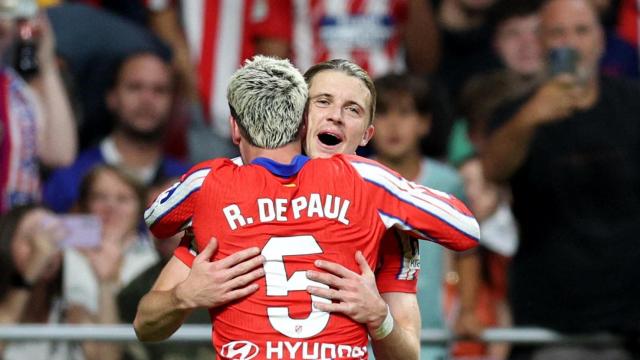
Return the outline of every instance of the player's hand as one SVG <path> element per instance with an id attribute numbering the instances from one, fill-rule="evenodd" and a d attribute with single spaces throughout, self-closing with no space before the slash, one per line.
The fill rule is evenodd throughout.
<path id="1" fill-rule="evenodd" d="M 217 261 L 210 260 L 217 249 L 217 239 L 212 238 L 203 251 L 195 257 L 188 277 L 176 287 L 176 297 L 186 308 L 208 308 L 217 307 L 247 296 L 258 290 L 258 285 L 252 282 L 265 275 L 262 265 L 266 259 L 260 253 L 260 249 L 256 247 L 243 250 Z"/>
<path id="2" fill-rule="evenodd" d="M 377 290 L 375 276 L 361 252 L 357 251 L 355 257 L 362 274 L 356 273 L 339 264 L 318 259 L 314 264 L 319 268 L 328 272 L 307 271 L 307 278 L 328 285 L 329 289 L 311 286 L 306 289 L 311 294 L 332 300 L 332 303 L 326 303 L 314 302 L 314 306 L 322 311 L 342 313 L 358 323 L 366 324 L 370 330 L 377 329 L 383 322 L 387 314 L 387 306 Z"/>

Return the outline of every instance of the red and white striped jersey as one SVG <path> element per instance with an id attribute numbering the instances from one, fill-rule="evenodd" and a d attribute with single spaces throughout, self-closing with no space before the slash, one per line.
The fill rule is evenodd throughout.
<path id="1" fill-rule="evenodd" d="M 303 71 L 317 63 L 336 58 L 343 58 L 353 61 L 365 69 L 373 78 L 391 72 L 402 72 L 405 68 L 405 60 L 400 28 L 407 18 L 407 0 L 293 0 L 295 8 L 294 49 L 294 64 Z"/>
<path id="2" fill-rule="evenodd" d="M 313 263 L 317 258 L 339 263 L 355 272 L 359 270 L 353 254 L 361 250 L 371 267 L 375 268 L 382 235 L 394 226 L 416 237 L 431 240 L 455 250 L 465 250 L 476 245 L 479 237 L 478 224 L 467 208 L 454 197 L 410 182 L 373 161 L 350 155 L 337 155 L 329 159 L 313 159 L 298 155 L 291 164 L 283 165 L 260 157 L 249 165 L 240 166 L 227 159 L 210 160 L 197 165 L 177 183 L 158 197 L 144 215 L 152 232 L 159 238 L 170 236 L 187 227 L 192 227 L 197 249 L 202 250 L 213 235 L 220 240 L 214 260 L 219 260 L 247 247 L 258 246 L 267 260 L 264 266 L 266 276 L 257 282 L 261 289 L 246 298 L 219 309 L 210 309 L 213 322 L 213 341 L 220 357 L 231 359 L 240 352 L 251 352 L 255 359 L 302 358 L 366 358 L 367 333 L 365 327 L 342 315 L 323 312 L 312 306 L 312 302 L 326 302 L 330 300 L 310 295 L 304 290 L 309 286 L 328 287 L 307 279 L 305 270 L 314 269 Z"/>
<path id="3" fill-rule="evenodd" d="M 255 44 L 258 39 L 281 39 L 291 43 L 292 23 L 292 12 L 290 0 L 188 0 L 180 2 L 182 22 L 192 59 L 197 68 L 199 82 L 198 87 L 207 118 L 211 121 L 215 132 L 224 136 L 229 134 L 228 119 L 230 115 L 226 95 L 226 90 L 230 77 L 245 61 L 256 54 Z M 173 3 L 169 0 L 146 0 L 148 8 L 154 11 L 160 11 Z"/>
<path id="4" fill-rule="evenodd" d="M 41 194 L 40 173 L 37 148 L 43 122 L 42 114 L 36 96 L 22 79 L 9 68 L 0 68 L 0 215 L 18 205 L 40 202 Z"/>

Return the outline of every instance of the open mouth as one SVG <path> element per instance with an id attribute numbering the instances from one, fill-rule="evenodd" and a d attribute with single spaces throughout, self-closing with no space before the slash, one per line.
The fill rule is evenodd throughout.
<path id="1" fill-rule="evenodd" d="M 327 132 L 326 132 L 318 134 L 318 138 L 323 145 L 334 146 L 339 144 L 343 141 L 342 139 L 339 135 Z"/>

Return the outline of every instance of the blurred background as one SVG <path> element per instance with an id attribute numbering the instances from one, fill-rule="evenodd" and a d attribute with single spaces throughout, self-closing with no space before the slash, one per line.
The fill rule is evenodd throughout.
<path id="1" fill-rule="evenodd" d="M 313 64 L 334 58 L 348 58 L 366 69 L 375 81 L 378 97 L 373 141 L 358 153 L 378 160 L 406 177 L 462 198 L 481 222 L 482 238 L 478 251 L 455 255 L 437 246 L 421 244 L 422 263 L 418 289 L 424 335 L 443 334 L 443 341 L 423 342 L 421 359 L 640 359 L 640 267 L 640 107 L 639 0 L 0 0 L 0 324 L 131 324 L 140 298 L 148 291 L 179 240 L 156 242 L 141 224 L 144 207 L 192 165 L 208 158 L 239 155 L 229 138 L 226 86 L 228 78 L 247 59 L 258 53 L 290 59 L 303 72 Z M 4 341 L 0 335 L 0 359 L 211 359 L 214 354 L 208 339 L 197 344 L 75 341 Z M 195 312 L 188 322 L 207 326 L 208 314 Z M 576 336 L 604 336 L 606 341 L 569 342 Z M 536 327 L 551 331 L 536 339 L 536 332 L 517 331 Z M 510 328 L 492 338 L 487 329 Z M 532 341 L 504 341 L 522 336 Z"/>

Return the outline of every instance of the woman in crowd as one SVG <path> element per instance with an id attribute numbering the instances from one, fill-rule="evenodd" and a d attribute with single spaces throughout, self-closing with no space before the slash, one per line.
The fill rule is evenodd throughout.
<path id="1" fill-rule="evenodd" d="M 41 324 L 62 322 L 63 314 L 60 298 L 60 266 L 62 257 L 58 245 L 65 235 L 60 223 L 50 211 L 38 205 L 22 205 L 14 208 L 0 218 L 0 324 L 37 323 Z M 18 359 L 77 359 L 81 355 L 79 351 L 74 352 L 64 343 L 43 341 L 0 344 L 0 358 L 5 360 Z"/>
<path id="2" fill-rule="evenodd" d="M 68 309 L 67 316 L 70 323 L 87 323 L 110 324 L 121 323 L 117 308 L 116 297 L 120 290 L 143 271 L 159 259 L 151 241 L 145 233 L 140 230 L 145 196 L 144 188 L 129 175 L 112 166 L 105 165 L 96 167 L 83 180 L 80 190 L 80 198 L 77 207 L 78 212 L 96 215 L 102 223 L 102 237 L 98 247 L 90 249 L 78 249 L 72 248 L 65 250 L 63 266 L 63 293 Z M 121 348 L 115 344 L 85 342 L 83 345 L 87 359 L 117 359 L 121 357 Z"/>

